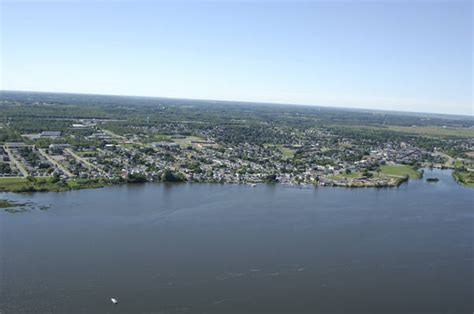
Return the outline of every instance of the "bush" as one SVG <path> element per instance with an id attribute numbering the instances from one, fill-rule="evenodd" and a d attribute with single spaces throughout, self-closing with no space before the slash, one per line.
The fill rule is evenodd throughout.
<path id="1" fill-rule="evenodd" d="M 162 177 L 162 181 L 165 182 L 182 182 L 186 181 L 186 180 L 185 176 L 181 173 L 180 172 L 176 173 L 168 169 L 167 169 L 163 172 Z"/>
<path id="2" fill-rule="evenodd" d="M 131 173 L 133 174 L 128 174 L 127 181 L 127 183 L 143 183 L 147 182 L 147 179 L 145 175 L 141 173 Z"/>

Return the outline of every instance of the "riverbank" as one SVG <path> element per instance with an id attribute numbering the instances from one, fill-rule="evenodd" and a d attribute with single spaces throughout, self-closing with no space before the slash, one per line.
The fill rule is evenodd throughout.
<path id="1" fill-rule="evenodd" d="M 373 179 L 370 180 L 362 178 L 357 179 L 353 179 L 345 181 L 334 181 L 328 184 L 324 184 L 324 186 L 346 187 L 349 188 L 362 188 L 366 187 L 379 188 L 391 188 L 400 186 L 402 183 L 406 182 L 411 178 L 408 176 L 394 176 L 389 178 Z"/>
<path id="2" fill-rule="evenodd" d="M 51 177 L 37 178 L 30 177 L 26 178 L 0 178 L 0 192 L 15 192 L 19 193 L 26 192 L 60 192 L 81 189 L 100 188 L 113 183 L 105 179 L 74 179 L 65 181 L 61 180 L 56 180 Z"/>
<path id="3" fill-rule="evenodd" d="M 61 192 L 84 189 L 92 189 L 115 185 L 128 184 L 147 183 L 148 181 L 133 182 L 121 180 L 114 181 L 103 179 L 75 179 L 71 180 L 54 182 L 53 178 L 0 178 L 0 192 L 26 193 L 29 192 Z M 326 183 L 312 184 L 312 186 L 319 187 L 317 186 L 326 187 L 332 186 L 337 187 L 355 188 L 372 187 L 379 188 L 396 187 L 409 180 L 408 176 L 404 177 L 394 177 L 387 179 L 379 180 L 360 178 L 351 179 L 347 181 L 336 180 L 326 181 Z M 227 184 L 216 182 L 195 182 L 193 183 L 202 184 L 212 183 Z M 288 185 L 284 183 L 275 183 L 282 185 Z M 262 181 L 261 184 L 268 184 Z M 152 180 L 150 183 L 156 182 Z M 308 185 L 304 183 L 300 185 Z M 248 183 L 240 183 L 243 184 L 250 184 Z"/>
<path id="4" fill-rule="evenodd" d="M 472 188 L 474 188 L 474 172 L 466 170 L 455 170 L 451 173 L 456 182 L 465 186 Z"/>
<path id="5" fill-rule="evenodd" d="M 419 179 L 423 177 L 423 172 L 409 165 L 382 165 L 377 171 L 353 172 L 340 173 L 337 175 L 331 175 L 320 179 L 317 185 L 328 186 L 333 186 L 354 188 L 365 187 L 379 187 L 383 188 L 390 187 L 397 187 L 410 179 Z"/>
<path id="6" fill-rule="evenodd" d="M 118 178 L 114 180 L 102 178 L 92 179 L 79 179 L 59 180 L 52 177 L 0 178 L 0 192 L 14 192 L 18 193 L 27 192 L 59 192 L 82 189 L 101 188 L 106 186 L 122 184 L 131 184 L 151 182 L 187 182 L 184 177 L 179 177 L 175 175 L 169 175 L 163 176 L 158 180 L 148 180 L 144 175 L 133 175 L 125 179 Z M 390 188 L 397 187 L 409 180 L 422 178 L 423 174 L 423 170 L 419 170 L 407 165 L 389 165 L 380 167 L 380 171 L 344 173 L 320 178 L 311 183 L 301 183 L 301 185 L 312 185 L 316 187 L 323 187 L 330 186 L 352 188 Z M 264 184 L 269 182 L 261 181 L 263 182 L 242 182 L 239 184 L 251 184 L 255 183 Z M 217 181 L 201 181 L 196 183 L 222 183 Z M 286 183 L 274 182 L 277 184 L 287 185 Z"/>

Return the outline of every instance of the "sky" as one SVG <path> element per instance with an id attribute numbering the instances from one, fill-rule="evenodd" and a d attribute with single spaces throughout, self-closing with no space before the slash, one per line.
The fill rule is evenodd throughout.
<path id="1" fill-rule="evenodd" d="M 92 1 L 28 1 L 0 0 L 0 90 L 15 90 L 86 93 L 265 102 L 473 115 L 473 1 L 386 0 L 380 1 L 211 1 L 182 0 L 174 1 Z"/>

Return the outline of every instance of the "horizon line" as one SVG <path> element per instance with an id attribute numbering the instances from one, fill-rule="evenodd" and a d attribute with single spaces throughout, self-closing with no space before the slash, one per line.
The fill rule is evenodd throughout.
<path id="1" fill-rule="evenodd" d="M 218 99 L 200 98 L 185 98 L 170 96 L 159 96 L 141 95 L 119 94 L 104 93 L 72 92 L 59 91 L 29 90 L 8 90 L 0 89 L 0 93 L 5 92 L 32 93 L 53 94 L 78 95 L 103 96 L 120 97 L 143 98 L 168 99 L 175 100 L 201 101 L 231 103 L 241 103 L 263 105 L 277 105 L 292 106 L 315 107 L 315 108 L 320 107 L 336 109 L 372 111 L 377 111 L 391 113 L 421 114 L 436 115 L 441 115 L 448 116 L 474 118 L 474 112 L 469 114 L 450 113 L 440 112 L 428 112 L 412 111 L 398 110 L 382 109 L 363 107 L 356 107 L 336 106 L 316 104 L 303 104 L 283 102 L 271 102 L 261 101 L 239 100 Z"/>

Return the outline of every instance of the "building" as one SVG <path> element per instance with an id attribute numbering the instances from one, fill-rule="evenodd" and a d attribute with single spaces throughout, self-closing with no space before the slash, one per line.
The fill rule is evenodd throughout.
<path id="1" fill-rule="evenodd" d="M 112 137 L 108 134 L 103 132 L 96 132 L 86 138 L 91 139 L 102 139 L 104 140 L 109 139 Z"/>
<path id="2" fill-rule="evenodd" d="M 58 138 L 61 136 L 61 132 L 59 131 L 44 131 L 40 133 L 40 138 L 49 138 L 53 139 Z"/>
<path id="3" fill-rule="evenodd" d="M 213 141 L 199 140 L 194 140 L 190 142 L 192 143 L 190 144 L 200 147 L 209 146 L 213 146 L 217 144 Z"/>
<path id="4" fill-rule="evenodd" d="M 5 142 L 5 147 L 10 148 L 21 148 L 31 146 L 29 145 L 28 145 L 22 142 Z"/>
<path id="5" fill-rule="evenodd" d="M 151 145 L 156 148 L 177 148 L 179 145 L 177 143 L 171 142 L 167 142 L 161 141 L 163 142 L 153 142 Z"/>
<path id="6" fill-rule="evenodd" d="M 53 154 L 62 154 L 65 148 L 69 148 L 71 146 L 68 144 L 50 144 L 48 148 L 50 153 Z"/>
<path id="7" fill-rule="evenodd" d="M 78 123 L 76 124 L 72 124 L 71 128 L 72 127 L 74 129 L 88 129 L 93 127 L 95 125 L 89 124 L 82 124 Z"/>

